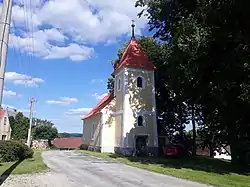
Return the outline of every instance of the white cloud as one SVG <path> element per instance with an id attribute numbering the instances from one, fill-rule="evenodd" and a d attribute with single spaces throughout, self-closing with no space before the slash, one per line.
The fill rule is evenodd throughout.
<path id="1" fill-rule="evenodd" d="M 33 33 L 34 39 L 30 39 L 29 34 L 25 33 L 27 34 L 23 36 L 18 36 L 11 34 L 10 37 L 10 41 L 12 41 L 9 46 L 20 48 L 22 52 L 25 52 L 30 53 L 34 52 L 34 55 L 41 57 L 45 59 L 54 59 L 69 58 L 73 61 L 80 61 L 85 60 L 91 57 L 94 52 L 93 48 L 86 47 L 86 46 L 73 43 L 68 44 L 64 44 L 65 42 L 68 38 L 64 35 L 57 29 L 52 28 L 52 29 L 39 30 Z M 63 45 L 65 46 L 62 46 L 52 45 L 52 43 L 55 43 Z"/>
<path id="2" fill-rule="evenodd" d="M 93 48 L 89 48 L 85 46 L 81 45 L 73 44 L 68 45 L 70 46 L 64 47 L 60 47 L 56 46 L 52 47 L 50 53 L 44 58 L 47 59 L 52 59 L 69 58 L 73 61 L 80 61 L 85 60 L 89 58 L 90 58 L 94 51 L 94 49 Z"/>
<path id="3" fill-rule="evenodd" d="M 40 0 L 33 0 L 31 6 L 22 6 L 22 0 L 14 0 L 18 3 L 13 6 L 13 15 L 12 19 L 15 26 L 23 31 L 21 32 L 12 33 L 11 38 L 15 46 L 26 52 L 31 51 L 31 47 L 30 42 L 34 41 L 34 54 L 45 59 L 65 58 L 69 58 L 73 61 L 83 61 L 93 56 L 94 50 L 90 45 L 102 42 L 105 44 L 110 44 L 120 38 L 121 36 L 130 34 L 131 30 L 131 21 L 133 18 L 136 22 L 136 33 L 140 34 L 142 29 L 146 26 L 147 21 L 144 17 L 139 19 L 137 15 L 141 8 L 134 8 L 135 0 L 128 0 L 121 2 L 121 0 L 108 0 L 104 1 L 98 0 L 70 0 L 53 0 L 48 1 Z M 28 31 L 34 30 L 33 38 L 30 33 L 23 34 Z M 30 23 L 27 30 L 25 24 L 26 22 Z M 41 28 L 50 28 L 42 31 Z"/>
<path id="4" fill-rule="evenodd" d="M 89 113 L 92 108 L 77 108 L 75 109 L 71 109 L 64 113 L 67 115 L 84 115 L 88 113 L 88 111 Z"/>
<path id="5" fill-rule="evenodd" d="M 7 97 L 19 97 L 22 95 L 20 94 L 19 94 L 16 92 L 9 90 L 4 90 L 3 93 L 4 96 Z"/>
<path id="6" fill-rule="evenodd" d="M 23 25 L 27 24 L 27 18 L 31 18 L 32 16 L 32 23 L 33 27 L 36 27 L 41 24 L 40 20 L 39 19 L 35 13 L 36 12 L 31 11 L 27 12 L 27 10 L 34 10 L 35 7 L 30 8 L 30 7 L 25 6 L 24 8 L 22 3 L 25 1 L 20 2 L 21 0 L 15 0 L 13 1 L 17 4 L 12 7 L 12 27 L 14 23 L 16 27 L 17 26 L 25 26 Z M 34 0 L 32 0 L 33 3 Z M 18 2 L 16 1 L 20 1 Z M 29 22 L 31 22 L 30 20 Z"/>
<path id="7" fill-rule="evenodd" d="M 67 105 L 78 102 L 78 99 L 76 98 L 66 97 L 62 97 L 58 100 L 49 100 L 45 102 L 48 104 L 52 104 L 63 105 Z"/>
<path id="8" fill-rule="evenodd" d="M 107 93 L 100 94 L 96 93 L 92 94 L 92 96 L 96 98 L 98 100 L 100 100 L 104 98 L 107 94 Z"/>
<path id="9" fill-rule="evenodd" d="M 40 78 L 29 76 L 31 75 L 27 75 L 14 72 L 6 72 L 5 75 L 5 80 L 12 83 L 16 85 L 24 85 L 30 87 L 37 87 L 39 84 L 44 82 L 44 80 Z"/>

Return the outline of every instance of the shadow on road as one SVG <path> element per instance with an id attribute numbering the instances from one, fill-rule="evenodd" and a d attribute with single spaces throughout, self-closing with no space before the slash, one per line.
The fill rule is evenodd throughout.
<path id="1" fill-rule="evenodd" d="M 0 187 L 9 176 L 12 172 L 23 160 L 18 160 L 20 161 L 17 161 L 8 168 L 8 169 L 4 171 L 0 177 Z"/>
<path id="2" fill-rule="evenodd" d="M 131 162 L 138 163 L 146 165 L 151 164 L 158 164 L 162 166 L 162 167 L 180 169 L 184 168 L 189 169 L 220 174 L 239 173 L 237 174 L 249 175 L 249 173 L 242 171 L 237 168 L 232 167 L 232 166 L 229 161 L 217 159 L 210 158 L 201 156 L 182 158 L 177 158 L 179 159 L 174 158 L 154 157 L 125 157 L 120 155 L 114 154 L 108 156 L 114 159 L 123 159 L 128 160 Z"/>

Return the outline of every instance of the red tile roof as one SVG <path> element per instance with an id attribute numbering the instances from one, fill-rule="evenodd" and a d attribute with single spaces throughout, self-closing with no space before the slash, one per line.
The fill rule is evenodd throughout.
<path id="1" fill-rule="evenodd" d="M 117 73 L 123 67 L 139 68 L 144 69 L 150 70 L 154 70 L 157 68 L 149 61 L 148 57 L 137 40 L 134 38 L 132 38 L 122 57 L 118 66 L 115 70 L 113 74 Z"/>
<path id="2" fill-rule="evenodd" d="M 84 120 L 90 117 L 99 113 L 100 113 L 101 110 L 111 101 L 114 97 L 112 93 L 110 93 L 106 95 L 93 109 L 86 115 L 81 119 Z"/>
<path id="3" fill-rule="evenodd" d="M 52 143 L 52 144 L 58 148 L 79 148 L 82 143 L 82 138 L 80 137 L 71 137 L 69 138 L 55 138 Z"/>

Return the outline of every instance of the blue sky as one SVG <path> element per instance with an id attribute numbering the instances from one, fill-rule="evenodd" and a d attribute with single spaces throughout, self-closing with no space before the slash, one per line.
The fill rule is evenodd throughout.
<path id="1" fill-rule="evenodd" d="M 136 16 L 140 9 L 134 8 L 134 0 L 127 0 L 120 4 L 120 0 L 88 0 L 84 1 L 78 0 L 33 0 L 31 5 L 29 0 L 14 0 L 12 16 L 11 30 L 5 80 L 5 89 L 3 103 L 7 106 L 13 107 L 27 114 L 28 106 L 30 97 L 34 97 L 38 100 L 35 106 L 35 117 L 51 120 L 56 126 L 60 132 L 81 132 L 82 129 L 80 117 L 90 110 L 101 98 L 107 92 L 106 85 L 107 79 L 112 72 L 112 67 L 110 61 L 116 57 L 117 51 L 124 43 L 130 39 L 131 27 L 131 20 L 134 19 L 136 24 L 136 31 L 137 35 L 151 35 L 147 31 L 146 27 L 147 20 L 144 18 L 140 19 Z"/>

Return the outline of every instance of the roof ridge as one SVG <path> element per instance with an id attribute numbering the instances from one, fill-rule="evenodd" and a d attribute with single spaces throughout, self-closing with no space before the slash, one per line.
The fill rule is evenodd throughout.
<path id="1" fill-rule="evenodd" d="M 82 120 L 86 119 L 98 113 L 99 113 L 99 111 L 103 109 L 113 98 L 113 93 L 109 93 L 105 96 L 104 97 L 94 108 L 93 106 L 93 108 L 90 112 L 83 117 Z"/>

